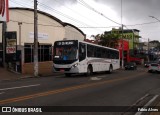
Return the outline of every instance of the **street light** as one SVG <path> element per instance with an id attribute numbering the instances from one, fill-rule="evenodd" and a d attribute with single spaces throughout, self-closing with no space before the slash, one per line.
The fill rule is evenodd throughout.
<path id="1" fill-rule="evenodd" d="M 160 19 L 157 18 L 153 16 L 148 16 L 155 19 L 160 22 Z M 148 40 L 148 48 L 149 50 L 149 38 Z M 148 51 L 148 52 L 149 52 L 150 51 Z"/>

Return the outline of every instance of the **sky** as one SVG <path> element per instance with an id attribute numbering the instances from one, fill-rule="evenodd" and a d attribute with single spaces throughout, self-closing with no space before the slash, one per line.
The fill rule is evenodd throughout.
<path id="1" fill-rule="evenodd" d="M 140 30 L 141 41 L 154 40 L 160 40 L 160 0 L 44 0 L 38 0 L 38 10 L 40 10 L 48 13 L 56 17 L 62 21 L 65 22 L 72 24 L 81 29 L 87 36 L 87 38 L 91 38 L 91 35 L 103 34 L 105 30 L 106 31 L 110 31 L 113 28 L 118 28 L 122 25 L 121 24 L 125 25 L 124 29 L 136 29 Z M 33 8 L 34 4 L 33 0 L 9 0 L 9 7 L 26 7 Z M 150 16 L 154 16 L 156 18 L 151 18 Z"/>

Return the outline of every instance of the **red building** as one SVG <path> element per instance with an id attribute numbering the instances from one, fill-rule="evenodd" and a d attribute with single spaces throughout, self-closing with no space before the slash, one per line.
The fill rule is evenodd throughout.
<path id="1" fill-rule="evenodd" d="M 118 50 L 119 48 L 120 54 L 120 59 L 122 59 L 122 43 L 123 45 L 124 57 L 124 61 L 127 62 L 131 61 L 130 60 L 129 55 L 129 42 L 125 40 L 119 40 L 119 42 L 117 48 Z"/>
<path id="2" fill-rule="evenodd" d="M 123 44 L 123 51 L 124 51 L 124 62 L 131 62 L 131 61 L 136 62 L 137 64 L 141 64 L 141 59 L 136 57 L 131 57 L 129 54 L 131 54 L 129 53 L 130 50 L 129 50 L 129 42 L 125 40 L 119 40 L 118 46 L 117 46 L 117 49 L 119 49 L 120 52 L 120 59 L 122 59 L 122 44 Z M 123 42 L 123 43 L 122 43 Z"/>

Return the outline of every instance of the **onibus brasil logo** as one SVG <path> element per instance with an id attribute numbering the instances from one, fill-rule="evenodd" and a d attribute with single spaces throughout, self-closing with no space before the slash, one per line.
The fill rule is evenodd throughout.
<path id="1" fill-rule="evenodd" d="M 0 0 L 0 15 L 3 17 L 5 13 L 5 0 Z"/>

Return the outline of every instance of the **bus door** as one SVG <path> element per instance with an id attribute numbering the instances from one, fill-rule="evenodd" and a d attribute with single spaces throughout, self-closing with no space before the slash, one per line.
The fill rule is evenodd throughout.
<path id="1" fill-rule="evenodd" d="M 79 67 L 79 72 L 82 73 L 87 71 L 87 63 L 85 59 L 86 59 L 86 44 L 79 42 L 79 63 L 80 69 Z"/>

